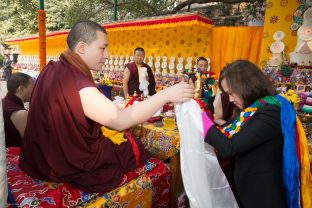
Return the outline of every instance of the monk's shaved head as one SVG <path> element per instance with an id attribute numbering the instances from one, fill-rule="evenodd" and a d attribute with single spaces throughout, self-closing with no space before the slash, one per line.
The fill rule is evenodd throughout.
<path id="1" fill-rule="evenodd" d="M 97 39 L 97 35 L 96 32 L 99 31 L 104 33 L 107 34 L 105 30 L 102 26 L 95 22 L 87 20 L 78 22 L 73 26 L 68 35 L 67 40 L 68 47 L 72 50 L 74 50 L 74 49 L 77 44 L 77 43 L 81 41 L 86 43 L 89 44 L 96 40 Z"/>
<path id="2" fill-rule="evenodd" d="M 7 82 L 7 88 L 9 93 L 15 94 L 19 86 L 27 87 L 31 82 L 32 78 L 32 77 L 24 73 L 17 72 L 17 73 L 12 74 L 12 75 Z"/>

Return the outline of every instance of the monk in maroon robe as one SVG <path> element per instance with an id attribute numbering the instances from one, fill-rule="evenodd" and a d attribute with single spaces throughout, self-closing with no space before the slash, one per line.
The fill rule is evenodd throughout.
<path id="1" fill-rule="evenodd" d="M 156 92 L 155 88 L 156 86 L 155 78 L 151 69 L 148 65 L 143 62 L 145 56 L 145 52 L 143 48 L 137 47 L 134 51 L 134 62 L 132 62 L 126 65 L 126 67 L 124 71 L 123 80 L 123 88 L 125 99 L 129 96 L 133 96 L 133 95 L 135 91 L 137 95 L 139 95 L 143 93 L 139 88 L 140 84 L 139 80 L 139 76 L 138 67 L 143 67 L 147 68 L 147 73 L 148 75 L 147 80 L 149 83 L 148 87 L 148 91 L 150 96 L 154 95 Z"/>
<path id="2" fill-rule="evenodd" d="M 104 126 L 121 131 L 144 121 L 151 117 L 158 109 L 168 101 L 179 102 L 189 99 L 193 94 L 193 90 L 188 84 L 181 84 L 171 87 L 143 102 L 125 109 L 121 110 L 100 92 L 93 80 L 89 69 L 100 71 L 105 61 L 108 57 L 107 48 L 108 44 L 106 32 L 103 27 L 92 21 L 81 21 L 74 25 L 67 38 L 69 49 L 60 56 L 60 61 L 55 62 L 51 61 L 44 69 L 39 76 L 33 91 L 27 125 L 21 148 L 20 167 L 31 176 L 38 179 L 55 182 L 66 182 L 84 191 L 91 192 L 107 192 L 117 187 L 120 183 L 125 172 L 133 170 L 140 164 L 148 160 L 149 155 L 140 142 L 132 138 L 118 145 L 103 136 L 100 127 Z"/>
<path id="3" fill-rule="evenodd" d="M 24 104 L 25 102 L 29 102 L 34 83 L 32 77 L 26 74 L 22 73 L 14 73 L 7 82 L 8 91 L 6 95 L 2 100 L 3 104 L 3 114 L 5 134 L 5 139 L 6 147 L 20 147 L 22 142 L 22 137 L 23 137 L 27 121 L 28 111 L 25 109 Z"/>

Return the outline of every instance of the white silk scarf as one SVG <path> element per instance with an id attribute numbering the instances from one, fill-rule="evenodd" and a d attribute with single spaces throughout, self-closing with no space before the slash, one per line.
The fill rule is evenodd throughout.
<path id="1" fill-rule="evenodd" d="M 176 113 L 177 123 L 180 135 L 180 146 L 181 170 L 184 187 L 192 208 L 231 208 L 238 207 L 237 203 L 227 180 L 219 164 L 213 147 L 204 142 L 203 127 L 200 107 L 194 100 L 190 100 L 181 104 L 177 104 L 175 109 Z"/>

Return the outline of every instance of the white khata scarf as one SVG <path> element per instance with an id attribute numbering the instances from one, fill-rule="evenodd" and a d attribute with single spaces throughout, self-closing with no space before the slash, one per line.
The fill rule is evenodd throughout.
<path id="1" fill-rule="evenodd" d="M 180 135 L 180 147 L 181 169 L 184 187 L 192 208 L 234 208 L 238 207 L 237 203 L 227 180 L 219 164 L 213 147 L 206 143 L 204 141 L 202 122 L 201 110 L 198 104 L 193 99 L 184 103 L 176 105 L 176 114 L 178 127 Z"/>

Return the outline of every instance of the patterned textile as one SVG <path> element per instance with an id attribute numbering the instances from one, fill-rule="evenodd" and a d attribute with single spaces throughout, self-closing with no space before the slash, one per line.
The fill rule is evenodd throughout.
<path id="1" fill-rule="evenodd" d="M 138 172 L 146 172 L 148 168 L 153 168 L 153 174 L 146 173 L 148 174 L 139 177 L 138 179 L 132 180 L 125 186 L 124 186 L 97 198 L 93 200 L 85 207 L 92 208 L 99 207 L 99 205 L 106 205 L 103 207 L 130 207 L 128 208 L 137 207 L 139 208 L 148 207 L 156 208 L 161 207 L 169 207 L 169 198 L 170 174 L 164 163 L 157 160 L 157 163 L 150 163 L 150 161 L 147 162 L 148 164 L 138 170 Z M 127 178 L 123 179 L 129 181 L 129 179 L 134 177 L 138 173 L 131 172 L 133 173 L 127 174 Z M 130 189 L 132 192 L 127 195 L 123 192 L 129 192 Z M 151 195 L 143 195 L 144 191 Z M 153 192 L 151 192 L 150 188 L 152 185 Z M 150 198 L 153 194 L 152 201 L 150 201 Z M 133 191 L 131 189 L 135 190 L 135 192 Z M 156 167 L 152 167 L 156 165 Z"/>
<path id="2" fill-rule="evenodd" d="M 64 183 L 55 183 L 34 179 L 29 176 L 18 167 L 19 159 L 19 148 L 7 148 L 7 158 L 8 180 L 10 189 L 15 200 L 15 204 L 10 204 L 25 208 L 32 207 L 42 207 L 46 208 L 51 207 L 74 207 L 78 206 L 83 207 L 152 207 L 169 207 L 169 195 L 170 183 L 169 185 L 170 174 L 164 163 L 158 159 L 152 158 L 148 160 L 145 164 L 130 172 L 124 175 L 124 177 L 119 187 L 112 191 L 104 194 L 96 193 L 86 193 L 72 187 L 68 184 Z"/>
<path id="3" fill-rule="evenodd" d="M 171 157 L 175 154 L 179 152 L 180 148 L 180 141 L 179 132 L 176 130 L 170 131 L 172 130 L 166 130 L 163 128 L 156 127 L 152 124 L 150 123 L 145 123 L 133 128 L 131 131 L 132 135 L 140 139 L 144 146 L 150 153 L 152 156 L 163 160 L 167 159 Z"/>
<path id="4" fill-rule="evenodd" d="M 131 181 L 125 185 L 118 188 L 111 192 L 107 193 L 102 196 L 95 199 L 86 205 L 87 208 L 93 208 L 100 207 L 104 204 L 104 207 L 126 207 L 124 206 L 131 207 L 144 207 L 148 208 L 151 207 L 152 189 L 152 185 L 150 179 L 145 175 L 140 176 L 136 179 Z"/>
<path id="5" fill-rule="evenodd" d="M 245 109 L 241 112 L 239 118 L 238 118 L 228 125 L 224 127 L 218 127 L 218 128 L 224 135 L 230 139 L 236 133 L 240 131 L 240 130 L 251 117 L 257 110 L 258 109 L 253 107 L 249 107 Z"/>

